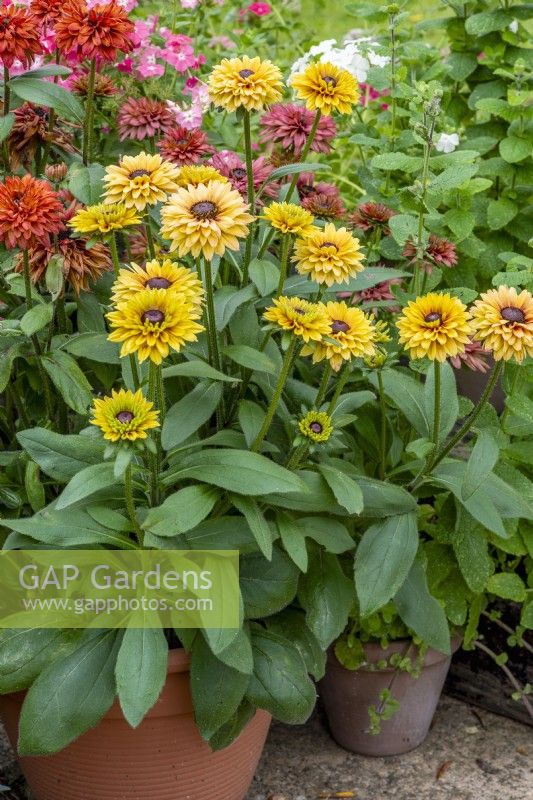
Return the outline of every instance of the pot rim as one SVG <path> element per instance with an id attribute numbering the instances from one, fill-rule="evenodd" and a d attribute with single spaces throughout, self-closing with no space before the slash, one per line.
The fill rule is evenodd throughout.
<path id="1" fill-rule="evenodd" d="M 172 674 L 188 672 L 190 667 L 190 656 L 183 647 L 171 649 L 170 648 L 168 657 L 167 674 Z"/>

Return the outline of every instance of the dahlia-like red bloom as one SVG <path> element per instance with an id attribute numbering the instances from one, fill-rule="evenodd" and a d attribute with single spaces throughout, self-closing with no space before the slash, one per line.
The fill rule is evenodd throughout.
<path id="1" fill-rule="evenodd" d="M 97 73 L 95 77 L 94 93 L 94 97 L 110 97 L 116 94 L 118 90 L 113 81 L 110 77 L 101 73 Z M 88 96 L 89 82 L 89 73 L 85 71 L 71 78 L 70 83 L 70 88 L 73 94 L 84 97 Z"/>
<path id="2" fill-rule="evenodd" d="M 13 5 L 0 7 L 0 60 L 6 68 L 10 69 L 16 59 L 26 67 L 29 67 L 35 56 L 43 52 L 39 37 L 39 33 L 34 19 L 27 9 Z"/>
<path id="3" fill-rule="evenodd" d="M 50 236 L 62 230 L 63 226 L 64 209 L 57 194 L 47 181 L 34 179 L 30 174 L 23 177 L 8 177 L 0 187 L 0 238 L 7 248 L 19 247 L 23 250 L 41 243 L 46 246 L 50 244 Z"/>
<path id="4" fill-rule="evenodd" d="M 299 156 L 305 145 L 312 127 L 316 115 L 304 106 L 292 104 L 274 104 L 266 114 L 260 119 L 260 137 L 262 142 L 273 142 L 280 145 L 283 149 L 293 151 L 295 156 Z M 313 151 L 328 154 L 331 150 L 331 144 L 337 133 L 336 125 L 332 118 L 327 116 L 322 116 L 311 148 Z"/>
<path id="5" fill-rule="evenodd" d="M 236 153 L 229 151 L 223 151 L 214 155 L 211 160 L 212 166 L 219 171 L 244 198 L 247 198 L 247 172 L 245 164 Z M 254 189 L 257 191 L 269 176 L 273 170 L 272 166 L 263 155 L 252 161 L 252 171 L 254 183 Z M 266 185 L 263 191 L 263 195 L 269 197 L 277 197 L 279 190 L 279 185 L 274 182 Z"/>
<path id="6" fill-rule="evenodd" d="M 175 117 L 165 102 L 142 97 L 140 98 L 129 98 L 120 108 L 117 120 L 120 140 L 130 139 L 141 141 L 165 133 L 175 122 Z"/>
<path id="7" fill-rule="evenodd" d="M 71 138 L 62 131 L 55 123 L 50 130 L 49 119 L 49 114 L 47 109 L 28 103 L 24 103 L 13 112 L 15 119 L 8 141 L 8 146 L 10 158 L 10 164 L 12 171 L 16 171 L 21 164 L 28 168 L 34 158 L 38 147 L 51 143 L 68 152 L 74 152 Z"/>
<path id="8" fill-rule="evenodd" d="M 88 8 L 83 0 L 67 0 L 55 25 L 55 31 L 57 46 L 66 55 L 73 55 L 79 59 L 96 59 L 110 63 L 115 61 L 118 51 L 128 54 L 133 48 L 134 24 L 129 20 L 126 11 L 114 0 Z"/>
<path id="9" fill-rule="evenodd" d="M 313 192 L 301 200 L 301 205 L 316 217 L 321 219 L 328 220 L 340 219 L 344 217 L 346 213 L 346 209 L 340 196 L 336 196 L 329 194 Z"/>
<path id="10" fill-rule="evenodd" d="M 391 285 L 401 285 L 401 279 L 397 278 L 385 281 L 374 286 L 356 293 L 354 299 L 354 303 L 377 303 L 383 301 L 390 301 L 395 299 L 391 289 Z M 399 306 L 391 306 L 388 310 L 395 314 L 399 310 Z M 377 306 L 373 311 L 378 311 Z M 384 266 L 383 263 L 377 266 Z"/>
<path id="11" fill-rule="evenodd" d="M 382 203 L 368 202 L 362 204 L 349 216 L 349 220 L 352 225 L 363 231 L 371 231 L 377 228 L 381 228 L 383 235 L 390 235 L 390 230 L 387 223 L 396 212 Z"/>
<path id="12" fill-rule="evenodd" d="M 314 194 L 320 194 L 330 196 L 328 197 L 340 198 L 339 188 L 336 185 L 324 182 L 315 183 L 315 174 L 310 172 L 308 173 L 301 173 L 298 179 L 297 187 L 300 198 L 304 199 Z"/>
<path id="13" fill-rule="evenodd" d="M 32 0 L 29 7 L 31 13 L 35 19 L 37 19 L 43 28 L 52 28 L 61 15 L 64 4 L 64 0 Z"/>
<path id="14" fill-rule="evenodd" d="M 428 243 L 424 251 L 421 267 L 429 274 L 431 274 L 433 265 L 442 266 L 449 268 L 454 267 L 457 263 L 458 259 L 455 244 L 448 240 L 439 237 L 433 234 L 430 234 Z M 405 246 L 403 253 L 404 256 L 412 260 L 416 260 L 416 247 L 413 241 L 408 241 Z"/>
<path id="15" fill-rule="evenodd" d="M 490 361 L 491 351 L 487 350 L 478 342 L 473 340 L 465 345 L 465 350 L 456 356 L 449 359 L 454 368 L 458 369 L 463 365 L 473 371 L 484 373 L 488 371 L 490 367 Z"/>
<path id="16" fill-rule="evenodd" d="M 201 160 L 202 156 L 211 154 L 215 151 L 209 144 L 205 133 L 199 129 L 194 129 L 190 130 L 180 125 L 174 125 L 171 129 L 167 131 L 165 137 L 159 141 L 158 148 L 162 157 L 167 160 L 179 166 L 183 166 L 197 164 Z"/>

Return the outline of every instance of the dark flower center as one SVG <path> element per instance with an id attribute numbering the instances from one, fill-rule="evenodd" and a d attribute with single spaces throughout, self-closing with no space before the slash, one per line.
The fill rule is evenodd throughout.
<path id="1" fill-rule="evenodd" d="M 506 320 L 509 323 L 517 322 L 522 324 L 525 320 L 525 315 L 522 310 L 516 307 L 510 306 L 502 308 L 501 313 L 502 318 Z"/>
<path id="2" fill-rule="evenodd" d="M 441 315 L 437 312 L 432 312 L 427 314 L 424 318 L 425 322 L 431 323 L 441 321 Z"/>
<path id="3" fill-rule="evenodd" d="M 127 424 L 131 422 L 134 418 L 134 414 L 132 412 L 128 411 L 121 411 L 116 415 L 116 419 L 121 423 L 123 424 Z"/>
<path id="4" fill-rule="evenodd" d="M 316 421 L 311 423 L 309 427 L 310 427 L 311 431 L 318 434 L 322 432 L 323 430 L 323 426 L 318 422 Z"/>
<path id="5" fill-rule="evenodd" d="M 201 201 L 194 204 L 190 209 L 194 216 L 195 216 L 199 219 L 213 219 L 216 215 L 218 211 L 216 204 L 210 201 Z"/>
<path id="6" fill-rule="evenodd" d="M 331 332 L 335 334 L 340 333 L 340 332 L 345 333 L 350 330 L 350 326 L 345 322 L 341 320 L 333 320 L 331 324 Z"/>
<path id="7" fill-rule="evenodd" d="M 163 277 L 152 277 L 146 282 L 145 287 L 152 289 L 165 289 L 171 286 L 171 282 Z"/>
<path id="8" fill-rule="evenodd" d="M 337 87 L 337 81 L 334 77 L 327 75 L 323 77 L 323 81 L 329 86 Z"/>
<path id="9" fill-rule="evenodd" d="M 299 308 L 295 308 L 294 311 L 299 315 L 303 315 L 306 313 L 304 309 Z"/>
<path id="10" fill-rule="evenodd" d="M 0 24 L 1 29 L 5 31 L 9 26 L 11 21 L 11 17 L 5 16 L 2 20 Z"/>
<path id="11" fill-rule="evenodd" d="M 44 119 L 48 119 L 48 113 L 45 109 L 41 108 L 36 108 L 35 110 L 35 114 L 40 117 Z"/>
<path id="12" fill-rule="evenodd" d="M 244 178 L 246 175 L 246 169 L 245 169 L 241 167 L 235 167 L 231 172 L 232 177 L 236 179 L 236 180 L 240 180 Z"/>
<path id="13" fill-rule="evenodd" d="M 246 79 L 254 75 L 254 71 L 249 69 L 242 69 L 239 73 L 239 74 L 241 78 Z"/>
<path id="14" fill-rule="evenodd" d="M 151 175 L 149 171 L 144 169 L 137 169 L 130 173 L 129 178 L 132 179 L 139 177 L 147 176 Z"/>
<path id="15" fill-rule="evenodd" d="M 337 249 L 337 247 L 335 243 L 327 241 L 322 244 L 322 247 L 332 247 L 336 249 Z"/>
<path id="16" fill-rule="evenodd" d="M 161 310 L 157 309 L 150 309 L 141 314 L 141 321 L 144 323 L 158 324 L 164 321 L 165 315 Z"/>

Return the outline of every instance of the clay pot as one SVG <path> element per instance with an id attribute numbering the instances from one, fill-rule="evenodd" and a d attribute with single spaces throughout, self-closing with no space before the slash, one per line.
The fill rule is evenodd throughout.
<path id="1" fill-rule="evenodd" d="M 420 676 L 416 678 L 403 671 L 396 672 L 394 668 L 372 670 L 365 667 L 349 671 L 339 663 L 333 651 L 329 651 L 325 677 L 320 683 L 320 695 L 324 705 L 332 735 L 338 744 L 352 752 L 369 756 L 388 756 L 401 754 L 417 748 L 426 739 L 451 662 L 451 658 L 431 649 L 427 652 Z M 379 705 L 381 692 L 389 687 L 393 698 L 401 705 L 390 720 L 381 721 L 381 733 L 370 734 L 368 708 Z M 405 653 L 410 643 L 406 641 L 393 642 L 385 651 L 376 643 L 367 643 L 364 647 L 368 662 L 373 663 L 388 659 L 395 653 Z M 460 641 L 452 643 L 454 651 L 458 648 Z M 412 647 L 410 652 L 412 659 L 414 651 Z"/>
<path id="2" fill-rule="evenodd" d="M 194 721 L 189 684 L 189 658 L 183 650 L 174 650 L 170 653 L 167 681 L 159 700 L 137 729 L 131 728 L 125 720 L 117 701 L 97 727 L 87 732 L 59 753 L 43 757 L 22 757 L 20 764 L 35 800 L 144 800 L 148 797 L 169 800 L 243 800 L 251 783 L 266 740 L 271 718 L 266 712 L 259 710 L 237 740 L 224 750 L 213 752 L 201 738 Z M 24 693 L 0 697 L 0 709 L 11 744 L 16 746 L 18 734 L 18 721 Z"/>

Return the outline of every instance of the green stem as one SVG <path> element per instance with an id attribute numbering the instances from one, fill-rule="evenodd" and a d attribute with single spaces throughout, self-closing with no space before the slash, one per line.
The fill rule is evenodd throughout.
<path id="1" fill-rule="evenodd" d="M 379 473 L 380 479 L 384 481 L 386 465 L 386 451 L 387 429 L 386 401 L 383 380 L 382 371 L 380 368 L 377 373 L 379 392 L 380 414 L 380 450 Z"/>
<path id="2" fill-rule="evenodd" d="M 434 401 L 433 434 L 432 440 L 437 450 L 438 449 L 440 432 L 441 406 L 441 366 L 440 362 L 436 361 L 434 363 Z"/>
<path id="3" fill-rule="evenodd" d="M 120 263 L 117 244 L 116 235 L 115 231 L 112 231 L 109 241 L 110 243 L 110 248 L 115 275 L 118 279 L 120 270 Z"/>
<path id="4" fill-rule="evenodd" d="M 96 75 L 96 59 L 92 59 L 90 67 L 85 111 L 84 130 L 82 154 L 83 164 L 87 165 L 90 161 L 92 157 L 92 141 L 93 129 L 94 107 L 94 95 Z"/>
<path id="5" fill-rule="evenodd" d="M 297 337 L 293 337 L 284 357 L 281 370 L 275 390 L 270 402 L 261 428 L 251 448 L 251 452 L 257 452 L 260 448 L 263 441 L 270 427 L 280 401 L 284 387 L 290 371 L 298 343 Z"/>
<path id="6" fill-rule="evenodd" d="M 210 348 L 212 363 L 211 365 L 220 371 L 221 366 L 216 327 L 216 322 L 211 264 L 204 260 L 204 277 L 206 296 L 207 319 L 208 337 Z"/>
<path id="7" fill-rule="evenodd" d="M 331 375 L 332 369 L 329 361 L 326 361 L 317 393 L 314 404 L 317 409 L 319 409 L 323 402 L 327 392 L 329 382 Z"/>
<path id="8" fill-rule="evenodd" d="M 140 381 L 138 368 L 135 353 L 131 353 L 129 356 L 129 360 L 135 392 L 139 389 L 140 385 Z"/>
<path id="9" fill-rule="evenodd" d="M 303 442 L 296 448 L 287 463 L 285 468 L 292 470 L 297 470 L 302 460 L 307 453 L 309 445 L 308 442 Z"/>
<path id="10" fill-rule="evenodd" d="M 23 250 L 23 269 L 24 277 L 25 293 L 26 305 L 28 310 L 32 309 L 33 305 L 32 290 L 32 286 L 30 268 L 30 263 L 29 254 L 27 250 Z"/>
<path id="11" fill-rule="evenodd" d="M 282 236 L 280 264 L 280 273 L 278 285 L 275 297 L 279 297 L 282 293 L 285 281 L 286 281 L 288 268 L 288 259 L 290 250 L 291 238 L 291 234 L 286 234 Z"/>
<path id="12" fill-rule="evenodd" d="M 160 428 L 155 433 L 157 451 L 155 454 L 151 453 L 149 457 L 150 463 L 150 497 L 152 506 L 158 505 L 159 499 L 159 478 L 161 459 L 161 449 Z M 149 373 L 149 385 L 148 398 L 157 409 L 157 387 L 159 378 L 157 374 L 161 369 L 161 365 L 157 365 L 150 360 Z"/>
<path id="13" fill-rule="evenodd" d="M 253 172 L 251 130 L 250 113 L 245 110 L 243 118 L 244 138 L 247 179 L 247 197 L 250 208 L 250 214 L 255 217 L 255 196 Z M 249 278 L 249 267 L 252 255 L 253 239 L 253 222 L 249 229 L 249 233 L 246 241 L 243 262 L 243 275 L 242 280 L 243 286 L 247 285 Z"/>
<path id="14" fill-rule="evenodd" d="M 147 240 L 148 251 L 151 259 L 156 259 L 155 245 L 151 228 L 149 215 L 147 214 L 144 220 L 144 227 Z"/>
<path id="15" fill-rule="evenodd" d="M 350 375 L 350 365 L 348 361 L 342 369 L 338 378 L 336 388 L 327 410 L 327 414 L 331 417 Z"/>
<path id="16" fill-rule="evenodd" d="M 422 176 L 422 187 L 421 204 L 418 221 L 417 248 L 415 266 L 412 284 L 412 289 L 417 295 L 420 290 L 420 270 L 422 258 L 422 248 L 425 214 L 425 202 L 427 191 L 429 168 L 429 160 L 432 147 L 433 135 L 436 121 L 436 117 L 431 117 L 427 138 L 424 145 L 424 158 Z"/>
<path id="17" fill-rule="evenodd" d="M 124 480 L 125 498 L 127 513 L 138 539 L 139 544 L 142 546 L 144 537 L 144 534 L 137 520 L 133 491 L 132 470 L 131 463 L 125 471 Z"/>

